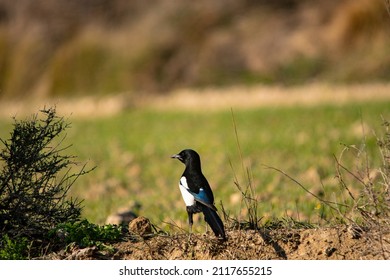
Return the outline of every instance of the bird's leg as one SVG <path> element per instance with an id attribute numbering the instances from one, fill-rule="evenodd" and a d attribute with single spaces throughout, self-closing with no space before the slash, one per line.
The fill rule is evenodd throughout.
<path id="1" fill-rule="evenodd" d="M 190 240 L 191 234 L 192 234 L 193 218 L 193 213 L 189 211 L 187 211 L 188 215 L 189 227 L 189 242 Z"/>

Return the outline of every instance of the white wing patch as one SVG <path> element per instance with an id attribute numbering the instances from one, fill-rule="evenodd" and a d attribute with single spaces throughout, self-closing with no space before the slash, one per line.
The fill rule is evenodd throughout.
<path id="1" fill-rule="evenodd" d="M 189 188 L 188 187 L 186 178 L 183 175 L 180 180 L 179 187 L 184 201 L 186 205 L 187 206 L 191 206 L 195 204 L 195 200 L 193 195 L 189 192 Z"/>

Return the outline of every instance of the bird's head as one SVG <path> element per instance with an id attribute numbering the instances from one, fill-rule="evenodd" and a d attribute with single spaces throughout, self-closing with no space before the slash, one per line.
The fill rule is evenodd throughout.
<path id="1" fill-rule="evenodd" d="M 172 155 L 171 158 L 174 158 L 179 160 L 185 164 L 187 166 L 191 164 L 199 164 L 200 167 L 200 158 L 199 154 L 195 151 L 191 149 L 186 149 L 177 154 Z"/>

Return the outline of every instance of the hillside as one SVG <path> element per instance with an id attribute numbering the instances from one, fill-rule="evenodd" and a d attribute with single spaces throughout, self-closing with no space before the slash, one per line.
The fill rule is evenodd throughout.
<path id="1" fill-rule="evenodd" d="M 73 1 L 61 0 L 56 1 L 30 0 L 11 1 L 0 0 L 0 97 L 7 98 L 74 95 L 98 95 L 122 92 L 137 96 L 143 93 L 164 92 L 179 88 L 265 83 L 289 85 L 321 80 L 333 82 L 351 82 L 388 81 L 390 76 L 389 37 L 390 18 L 386 10 L 385 0 L 331 0 L 322 2 L 306 0 L 250 1 L 178 1 L 160 0 L 156 1 L 90 0 Z"/>

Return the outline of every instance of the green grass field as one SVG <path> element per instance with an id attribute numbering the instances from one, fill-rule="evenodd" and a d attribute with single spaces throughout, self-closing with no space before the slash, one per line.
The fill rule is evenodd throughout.
<path id="1" fill-rule="evenodd" d="M 339 157 L 348 144 L 368 152 L 371 166 L 380 168 L 381 160 L 376 143 L 376 134 L 383 135 L 382 118 L 390 120 L 390 102 L 378 102 L 342 105 L 319 105 L 308 107 L 281 107 L 244 110 L 233 110 L 243 161 L 241 160 L 230 109 L 215 112 L 130 110 L 111 117 L 80 120 L 74 115 L 66 117 L 71 124 L 64 144 L 73 144 L 66 153 L 77 155 L 80 165 L 86 162 L 89 168 L 96 166 L 95 170 L 79 179 L 71 190 L 71 195 L 84 200 L 83 215 L 92 222 L 103 223 L 109 214 L 133 201 L 139 201 L 142 206 L 139 214 L 147 217 L 160 228 L 170 229 L 172 223 L 187 230 L 187 217 L 178 186 L 178 181 L 184 169 L 184 165 L 169 156 L 185 148 L 193 148 L 200 153 L 203 165 L 203 171 L 214 191 L 217 207 L 221 208 L 220 201 L 230 216 L 245 220 L 247 210 L 234 183 L 235 173 L 244 189 L 247 183 L 246 171 L 242 169 L 242 164 L 250 170 L 253 185 L 256 191 L 259 215 L 264 221 L 274 218 L 291 217 L 299 221 L 320 222 L 322 218 L 332 220 L 331 213 L 323 209 L 317 200 L 288 178 L 265 166 L 271 166 L 282 170 L 296 179 L 311 191 L 325 199 L 342 201 L 346 199 L 337 182 L 333 155 Z M 343 162 L 353 170 L 359 167 L 362 160 L 353 148 L 343 155 Z M 8 140 L 12 120 L 0 120 L 0 137 Z M 202 231 L 203 224 L 195 230 Z"/>

